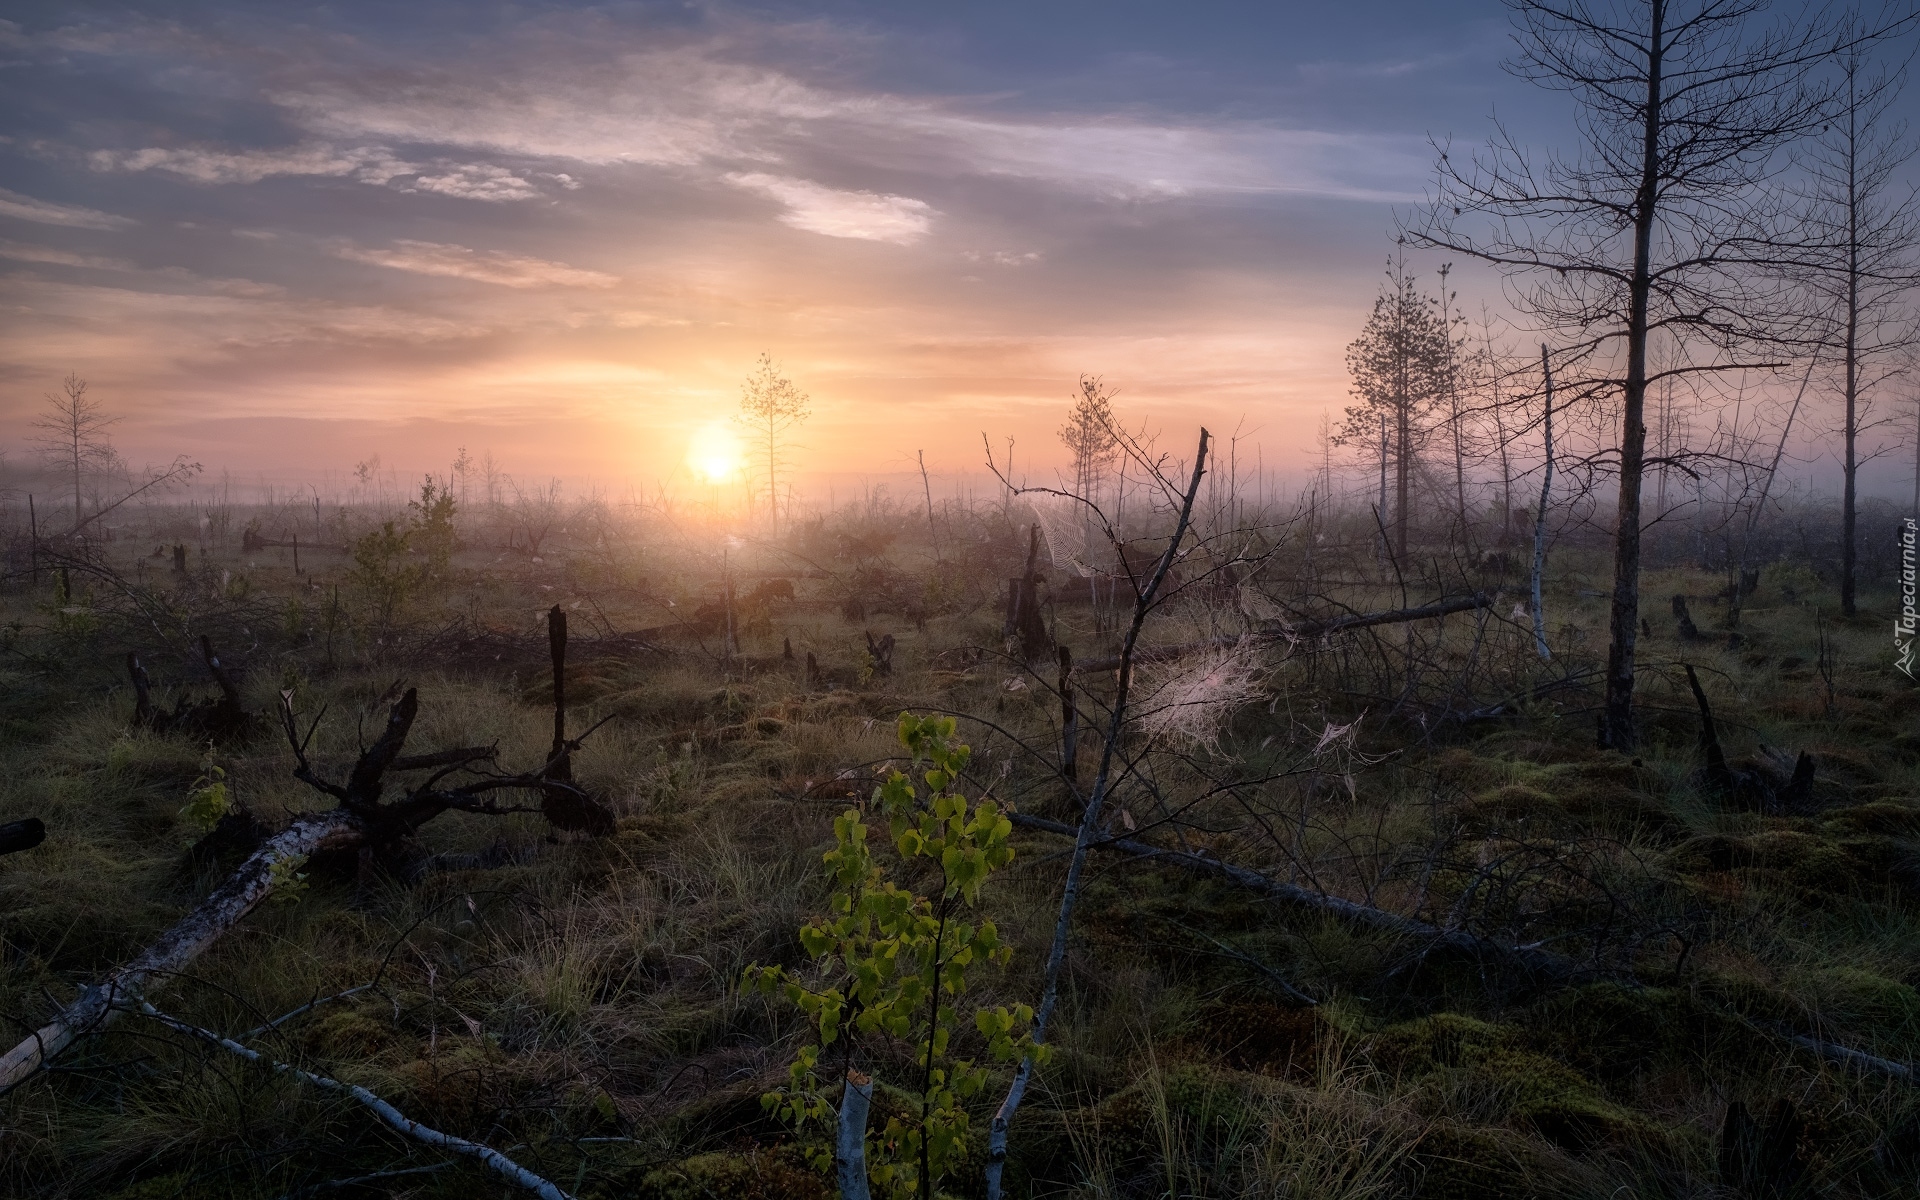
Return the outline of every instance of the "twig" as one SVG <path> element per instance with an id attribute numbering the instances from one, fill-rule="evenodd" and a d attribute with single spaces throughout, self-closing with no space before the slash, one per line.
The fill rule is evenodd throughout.
<path id="1" fill-rule="evenodd" d="M 401 1134 L 426 1144 L 474 1159 L 504 1179 L 547 1200 L 573 1200 L 570 1194 L 490 1147 L 439 1131 L 411 1119 L 369 1090 L 276 1061 L 233 1040 L 167 1015 L 143 1000 L 130 1010 L 278 1073 L 294 1076 L 315 1086 L 349 1096 L 369 1109 L 380 1121 Z"/>

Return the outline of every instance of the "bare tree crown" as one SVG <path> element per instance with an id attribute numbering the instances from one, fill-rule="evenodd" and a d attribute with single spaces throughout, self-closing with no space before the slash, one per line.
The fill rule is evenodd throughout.
<path id="1" fill-rule="evenodd" d="M 810 397 L 790 379 L 781 374 L 769 353 L 763 352 L 743 386 L 740 410 L 737 420 L 750 436 L 756 453 L 764 463 L 770 517 L 777 529 L 779 476 L 785 464 L 786 435 L 811 415 Z"/>
<path id="2" fill-rule="evenodd" d="M 107 430 L 121 418 L 108 415 L 103 405 L 89 394 L 89 384 L 72 372 L 62 382 L 61 392 L 46 394 L 46 412 L 32 423 L 42 433 L 36 440 L 43 458 L 66 476 L 71 485 L 75 523 L 80 521 L 83 508 L 83 481 L 88 474 L 110 468 L 118 461 Z"/>

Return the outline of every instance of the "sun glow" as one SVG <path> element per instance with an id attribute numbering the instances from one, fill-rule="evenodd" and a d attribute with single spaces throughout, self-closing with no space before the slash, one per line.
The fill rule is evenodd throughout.
<path id="1" fill-rule="evenodd" d="M 720 484 L 737 478 L 742 466 L 743 452 L 738 439 L 725 424 L 712 423 L 695 432 L 688 449 L 687 462 L 694 473 L 707 483 Z"/>

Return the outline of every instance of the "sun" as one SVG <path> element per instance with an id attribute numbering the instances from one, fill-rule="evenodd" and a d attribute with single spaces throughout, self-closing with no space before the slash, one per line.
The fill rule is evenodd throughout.
<path id="1" fill-rule="evenodd" d="M 741 445 L 731 430 L 724 424 L 712 423 L 696 431 L 691 440 L 687 455 L 687 464 L 703 481 L 714 484 L 727 482 L 739 476 L 743 457 Z"/>

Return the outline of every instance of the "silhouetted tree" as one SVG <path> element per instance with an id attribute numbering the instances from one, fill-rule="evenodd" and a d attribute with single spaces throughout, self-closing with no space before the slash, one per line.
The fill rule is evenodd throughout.
<path id="1" fill-rule="evenodd" d="M 1621 396 L 1614 576 L 1601 741 L 1620 749 L 1632 745 L 1646 432 L 1645 401 L 1649 383 L 1665 375 L 1777 364 L 1778 356 L 1752 352 L 1806 331 L 1782 327 L 1798 311 L 1787 296 L 1781 266 L 1794 260 L 1805 239 L 1777 183 L 1784 148 L 1818 128 L 1834 111 L 1835 88 L 1817 74 L 1838 55 L 1907 26 L 1905 15 L 1860 28 L 1818 9 L 1763 26 L 1763 0 L 1511 0 L 1520 52 L 1509 68 L 1522 77 L 1574 98 L 1582 146 L 1578 155 L 1533 157 L 1498 127 L 1488 151 L 1463 164 L 1439 154 L 1439 192 L 1409 232 L 1417 242 L 1477 258 L 1531 280 L 1519 304 L 1541 327 L 1561 333 L 1568 367 L 1590 375 L 1568 394 Z M 1656 335 L 1693 348 L 1664 372 L 1649 373 L 1648 346 Z"/>
<path id="2" fill-rule="evenodd" d="M 116 458 L 107 430 L 121 418 L 107 415 L 100 402 L 89 396 L 88 383 L 71 372 L 62 382 L 62 391 L 45 395 L 48 411 L 33 423 L 43 434 L 38 440 L 43 458 L 70 479 L 74 510 L 73 526 L 77 529 L 83 521 L 83 479 L 88 473 L 113 466 Z"/>
<path id="3" fill-rule="evenodd" d="M 1382 450 L 1383 461 L 1390 452 L 1394 468 L 1395 502 L 1392 516 L 1395 551 L 1403 564 L 1407 558 L 1411 481 L 1417 456 L 1428 431 L 1427 422 L 1435 405 L 1448 397 L 1453 367 L 1447 322 L 1434 299 L 1420 294 L 1399 255 L 1389 265 L 1386 280 L 1360 336 L 1347 349 L 1347 362 L 1359 404 L 1348 408 L 1340 440 L 1345 444 L 1372 445 L 1383 423 L 1390 429 L 1390 450 Z"/>
<path id="4" fill-rule="evenodd" d="M 743 386 L 739 422 L 748 432 L 757 453 L 764 461 L 768 486 L 768 509 L 771 532 L 777 534 L 779 473 L 786 464 L 787 434 L 810 415 L 809 397 L 790 380 L 779 373 L 769 354 L 763 353 Z"/>
<path id="5" fill-rule="evenodd" d="M 1887 356 L 1915 342 L 1914 318 L 1903 302 L 1917 280 L 1916 249 L 1920 247 L 1920 199 L 1902 177 L 1916 150 L 1904 125 L 1892 112 L 1901 94 L 1905 71 L 1888 72 L 1869 61 L 1862 47 L 1841 55 L 1839 110 L 1817 135 L 1809 160 L 1811 237 L 1823 254 L 1809 277 L 1819 308 L 1835 317 L 1826 344 L 1840 359 L 1843 410 L 1841 459 L 1843 478 L 1840 601 L 1846 615 L 1856 614 L 1858 439 L 1868 421 L 1870 392 L 1894 370 Z"/>

